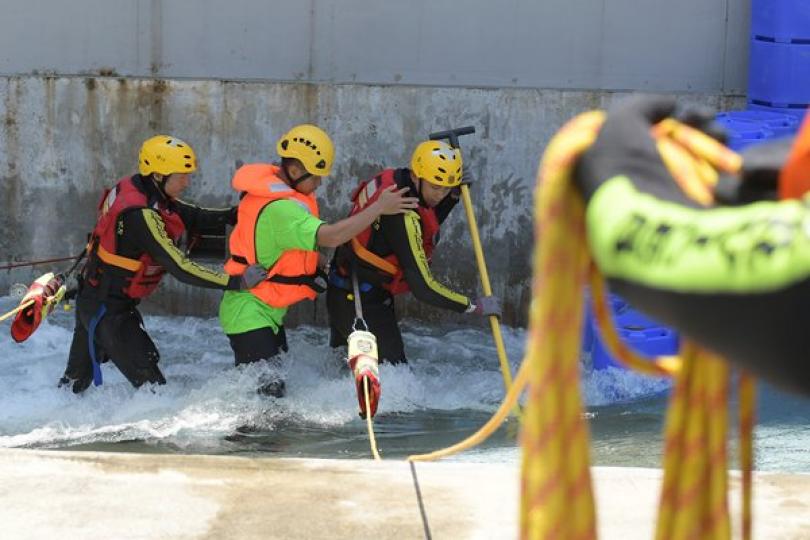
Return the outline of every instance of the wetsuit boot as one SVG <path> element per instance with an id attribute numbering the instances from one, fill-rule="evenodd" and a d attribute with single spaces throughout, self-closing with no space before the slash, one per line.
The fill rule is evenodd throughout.
<path id="1" fill-rule="evenodd" d="M 71 344 L 67 365 L 64 373 L 57 384 L 59 388 L 69 386 L 74 394 L 80 394 L 89 387 L 93 379 L 93 373 L 87 331 L 81 320 L 77 308 L 73 338 Z"/>
<path id="2" fill-rule="evenodd" d="M 284 397 L 286 393 L 286 385 L 279 371 L 281 362 L 278 356 L 282 351 L 287 353 L 288 347 L 284 327 L 280 326 L 275 333 L 271 327 L 260 328 L 239 334 L 228 334 L 229 340 L 235 356 L 235 365 L 238 366 L 262 361 L 266 362 L 271 371 L 260 376 L 257 391 L 260 395 L 278 398 Z"/>
<path id="3" fill-rule="evenodd" d="M 260 377 L 259 381 L 260 385 L 257 390 L 259 394 L 270 397 L 281 398 L 286 395 L 286 385 L 284 380 L 277 374 L 267 374 L 267 376 Z"/>

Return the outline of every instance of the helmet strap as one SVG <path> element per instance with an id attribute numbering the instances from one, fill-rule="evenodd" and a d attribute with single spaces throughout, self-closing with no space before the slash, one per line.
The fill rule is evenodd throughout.
<path id="1" fill-rule="evenodd" d="M 166 198 L 169 198 L 165 192 L 165 185 L 168 175 L 159 175 L 156 173 L 151 173 L 149 176 L 154 184 L 162 195 Z"/>
<path id="2" fill-rule="evenodd" d="M 417 188 L 417 193 L 419 201 L 421 206 L 427 206 L 427 204 L 423 196 L 423 182 L 425 182 L 426 181 L 419 177 L 417 177 L 417 184 L 415 184 Z"/>
<path id="3" fill-rule="evenodd" d="M 291 187 L 296 188 L 301 183 L 305 181 L 313 176 L 311 173 L 307 172 L 302 175 L 296 179 L 291 179 Z"/>
<path id="4" fill-rule="evenodd" d="M 313 176 L 312 174 L 306 171 L 300 176 L 294 179 L 290 172 L 289 168 L 289 164 L 286 160 L 282 160 L 282 169 L 286 177 L 289 181 L 289 185 L 295 190 L 299 184 Z"/>

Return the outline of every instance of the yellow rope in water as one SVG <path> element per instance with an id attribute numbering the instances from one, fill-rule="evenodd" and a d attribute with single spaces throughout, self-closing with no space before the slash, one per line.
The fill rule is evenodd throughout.
<path id="1" fill-rule="evenodd" d="M 411 461 L 431 461 L 455 454 L 471 448 L 482 442 L 495 432 L 516 406 L 520 395 L 525 388 L 528 378 L 528 363 L 524 362 L 517 374 L 507 394 L 498 409 L 486 424 L 468 438 L 452 446 L 426 454 L 411 455 L 407 459 Z"/>
<path id="2" fill-rule="evenodd" d="M 378 452 L 371 414 L 370 399 L 368 387 L 368 377 L 363 377 L 363 384 L 365 404 L 367 427 L 372 454 L 375 460 L 381 460 L 380 454 Z"/>

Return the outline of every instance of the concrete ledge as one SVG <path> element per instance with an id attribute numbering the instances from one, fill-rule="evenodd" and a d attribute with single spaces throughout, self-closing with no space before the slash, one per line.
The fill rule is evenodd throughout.
<path id="1" fill-rule="evenodd" d="M 424 530 L 409 464 L 402 461 L 286 459 L 9 450 L 0 450 L 0 520 L 4 537 L 20 539 L 85 538 L 150 539 L 317 539 L 321 538 L 382 539 L 424 538 Z M 426 463 L 415 465 L 431 533 L 434 539 L 516 538 L 518 533 L 519 465 L 509 464 Z M 652 539 L 661 471 L 652 469 L 594 468 L 600 523 L 600 539 Z M 758 474 L 756 480 L 755 537 L 773 539 L 810 538 L 810 475 Z M 734 482 L 733 511 L 737 515 L 738 482 Z"/>

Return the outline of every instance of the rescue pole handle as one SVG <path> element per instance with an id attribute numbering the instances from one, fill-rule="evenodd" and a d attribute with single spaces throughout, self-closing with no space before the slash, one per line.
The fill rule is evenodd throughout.
<path id="1" fill-rule="evenodd" d="M 466 126 L 462 127 L 433 133 L 429 134 L 429 139 L 434 140 L 442 140 L 447 139 L 450 145 L 454 148 L 460 148 L 459 142 L 458 140 L 459 136 L 475 133 L 475 126 Z"/>
<path id="2" fill-rule="evenodd" d="M 467 183 L 462 183 L 460 187 L 461 195 L 467 218 L 484 296 L 492 296 L 492 291 L 477 224 Z M 512 385 L 512 378 L 508 358 L 506 353 L 498 317 L 491 314 L 489 319 L 492 332 L 495 343 L 502 376 L 507 393 Z M 475 133 L 475 129 L 472 125 L 448 130 L 432 133 L 428 136 L 432 140 L 438 140 L 447 139 L 453 148 L 459 148 L 458 136 Z"/>

